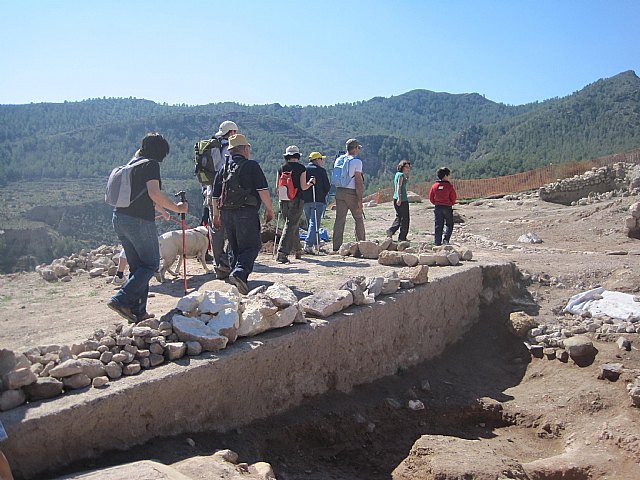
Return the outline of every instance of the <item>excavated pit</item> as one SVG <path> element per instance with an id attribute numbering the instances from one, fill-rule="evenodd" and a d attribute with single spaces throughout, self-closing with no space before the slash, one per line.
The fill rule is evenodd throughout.
<path id="1" fill-rule="evenodd" d="M 236 450 L 243 461 L 270 461 L 278 478 L 386 479 L 408 454 L 414 442 L 423 435 L 449 435 L 461 438 L 485 438 L 513 423 L 493 403 L 478 399 L 508 400 L 502 391 L 520 382 L 530 354 L 504 327 L 508 302 L 518 289 L 515 266 L 507 262 L 463 265 L 425 285 L 382 298 L 375 305 L 351 308 L 326 320 L 271 332 L 241 341 L 221 352 L 182 360 L 118 382 L 103 391 L 93 389 L 5 412 L 2 419 L 11 436 L 4 449 L 12 464 L 16 478 L 52 478 L 63 473 L 151 458 L 170 464 L 195 455 L 207 455 L 220 448 Z M 420 400 L 427 407 L 421 411 L 407 409 L 408 400 Z"/>

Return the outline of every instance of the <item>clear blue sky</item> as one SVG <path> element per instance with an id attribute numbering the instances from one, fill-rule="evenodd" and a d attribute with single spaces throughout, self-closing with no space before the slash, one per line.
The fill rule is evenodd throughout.
<path id="1" fill-rule="evenodd" d="M 416 88 L 453 93 L 477 92 L 492 100 L 514 105 L 568 95 L 597 80 L 631 69 L 640 75 L 640 0 L 458 0 L 356 0 L 243 1 L 165 0 L 0 0 L 0 103 L 60 102 L 100 97 L 138 97 L 171 104 L 203 104 L 230 100 L 246 104 L 324 105 L 393 96 Z"/>

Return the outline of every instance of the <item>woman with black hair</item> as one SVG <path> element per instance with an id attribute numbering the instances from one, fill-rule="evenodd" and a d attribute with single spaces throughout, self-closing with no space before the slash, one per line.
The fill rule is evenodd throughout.
<path id="1" fill-rule="evenodd" d="M 134 156 L 134 160 L 146 160 L 133 168 L 131 175 L 131 204 L 127 207 L 113 209 L 113 226 L 123 246 L 129 265 L 130 274 L 128 279 L 117 293 L 112 297 L 107 306 L 129 321 L 138 322 L 155 316 L 147 312 L 147 302 L 150 279 L 158 269 L 160 260 L 158 236 L 155 224 L 155 209 L 166 219 L 170 218 L 167 209 L 179 213 L 187 213 L 189 205 L 185 202 L 175 203 L 161 191 L 160 164 L 169 152 L 169 143 L 158 133 L 149 133 L 143 138 L 141 147 Z"/>

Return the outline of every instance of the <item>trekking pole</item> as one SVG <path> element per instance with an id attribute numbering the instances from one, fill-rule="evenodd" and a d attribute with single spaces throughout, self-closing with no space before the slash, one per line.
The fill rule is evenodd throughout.
<path id="1" fill-rule="evenodd" d="M 276 254 L 277 242 L 277 238 L 278 226 L 281 213 L 281 212 L 279 209 L 276 223 L 274 235 L 273 248 L 273 252 L 272 256 L 274 256 L 274 258 Z"/>
<path id="2" fill-rule="evenodd" d="M 182 213 L 181 216 L 182 237 L 183 243 L 183 276 L 184 294 L 187 295 L 187 290 L 186 267 L 186 245 L 185 222 L 185 217 L 186 217 L 185 213 Z M 180 202 L 186 203 L 186 195 L 184 191 L 180 191 L 174 194 L 180 198 Z"/>
<path id="3" fill-rule="evenodd" d="M 315 190 L 315 183 L 312 187 L 312 194 L 314 206 L 314 213 L 316 236 L 316 253 L 319 254 L 320 252 L 320 246 L 319 244 L 320 240 L 319 227 L 320 229 L 317 213 L 316 197 Z M 311 177 L 311 179 L 314 179 L 314 177 Z"/>

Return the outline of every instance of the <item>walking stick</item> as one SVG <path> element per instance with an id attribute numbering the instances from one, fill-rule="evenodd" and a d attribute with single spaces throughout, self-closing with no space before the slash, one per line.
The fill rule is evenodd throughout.
<path id="1" fill-rule="evenodd" d="M 319 241 L 320 243 L 319 225 L 317 213 L 316 197 L 315 190 L 315 183 L 312 187 L 312 194 L 314 206 L 315 229 L 316 231 L 316 253 L 319 254 L 320 252 L 320 248 Z M 311 177 L 311 179 L 314 179 L 314 177 Z"/>
<path id="2" fill-rule="evenodd" d="M 277 242 L 277 235 L 279 220 L 280 219 L 281 211 L 279 210 L 276 222 L 275 230 L 274 235 L 273 248 L 273 252 L 272 256 L 274 256 L 274 258 L 276 254 Z"/>
<path id="3" fill-rule="evenodd" d="M 183 242 L 183 272 L 184 290 L 184 294 L 187 295 L 187 290 L 186 267 L 186 245 L 185 222 L 185 213 L 182 213 L 181 216 L 182 238 Z M 179 191 L 174 195 L 179 197 L 181 203 L 186 203 L 186 195 L 184 191 Z"/>

